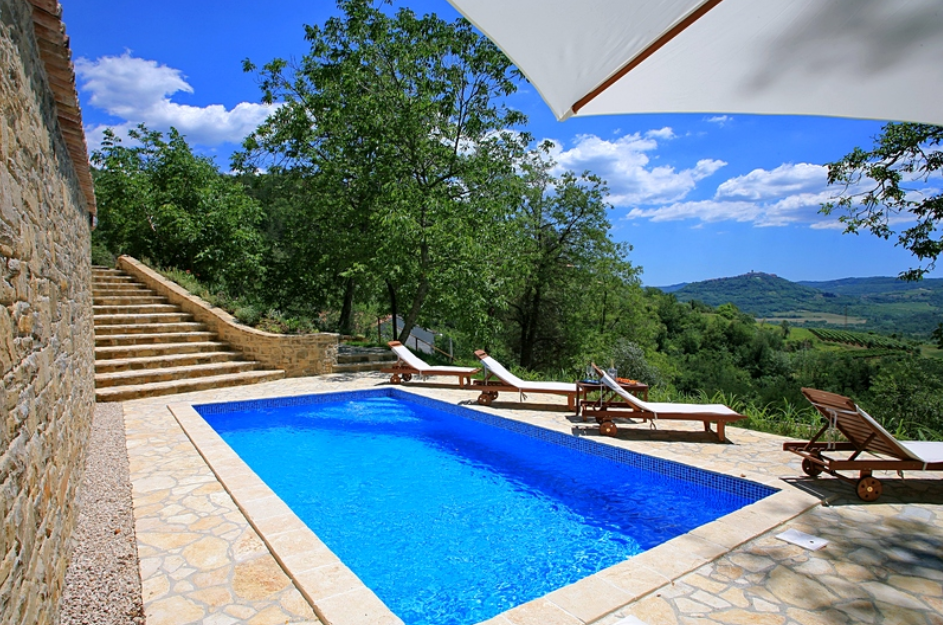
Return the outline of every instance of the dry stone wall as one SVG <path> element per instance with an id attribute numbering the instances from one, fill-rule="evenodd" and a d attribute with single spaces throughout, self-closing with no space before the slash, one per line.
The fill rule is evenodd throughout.
<path id="1" fill-rule="evenodd" d="M 0 510 L 0 624 L 54 624 L 55 611 L 68 561 L 70 536 L 77 516 L 75 502 L 85 460 L 85 446 L 94 406 L 93 331 L 88 207 L 57 120 L 56 107 L 34 34 L 31 4 L 22 0 L 0 0 L 0 375 L 3 383 L 0 392 Z"/>
<path id="2" fill-rule="evenodd" d="M 129 256 L 120 256 L 117 263 L 118 268 L 128 273 L 191 315 L 248 359 L 258 361 L 267 368 L 284 370 L 287 377 L 298 377 L 331 373 L 336 362 L 339 334 L 323 333 L 300 335 L 284 335 L 265 332 L 240 324 L 227 312 L 217 307 L 211 307 L 201 299 Z"/>

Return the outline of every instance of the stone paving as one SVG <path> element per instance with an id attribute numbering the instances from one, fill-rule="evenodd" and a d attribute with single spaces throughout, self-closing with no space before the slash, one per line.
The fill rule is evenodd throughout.
<path id="1" fill-rule="evenodd" d="M 578 611 L 557 610 L 550 619 L 540 599 L 488 621 L 496 625 L 560 625 L 637 623 L 660 624 L 849 624 L 854 623 L 943 625 L 943 474 L 913 473 L 903 483 L 893 475 L 875 475 L 886 482 L 881 500 L 867 505 L 857 500 L 851 487 L 829 477 L 813 480 L 802 476 L 797 457 L 781 451 L 782 437 L 729 427 L 729 444 L 716 444 L 698 423 L 671 423 L 654 432 L 643 425 L 620 426 L 619 438 L 600 441 L 732 475 L 776 479 L 778 487 L 810 492 L 828 502 L 725 553 L 691 572 L 674 579 L 655 574 L 649 594 L 605 616 L 580 617 Z M 126 402 L 125 410 L 138 543 L 148 625 L 168 623 L 317 623 L 317 617 L 166 409 L 167 403 L 222 401 L 376 387 L 386 383 L 377 373 L 283 380 L 254 386 Z M 567 412 L 557 399 L 534 396 L 524 405 L 506 393 L 487 410 L 547 428 L 595 437 L 591 427 Z M 474 403 L 475 394 L 432 382 L 420 386 L 413 382 L 405 388 L 452 403 Z M 814 552 L 777 540 L 775 534 L 790 528 L 829 539 L 827 548 Z"/>

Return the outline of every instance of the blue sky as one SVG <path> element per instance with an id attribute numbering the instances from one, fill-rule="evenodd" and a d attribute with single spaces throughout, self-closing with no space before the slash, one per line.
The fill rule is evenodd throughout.
<path id="1" fill-rule="evenodd" d="M 908 252 L 871 235 L 843 235 L 836 218 L 817 214 L 820 203 L 836 192 L 826 186 L 824 163 L 840 158 L 856 146 L 869 147 L 883 124 L 876 121 L 802 117 L 726 115 L 632 115 L 580 118 L 558 123 L 533 88 L 524 83 L 509 103 L 529 116 L 527 128 L 536 138 L 556 141 L 558 162 L 569 169 L 593 171 L 608 181 L 611 192 L 613 235 L 634 246 L 629 260 L 643 267 L 643 283 L 658 286 L 763 271 L 794 280 L 819 280 L 896 274 L 915 264 Z M 71 42 L 87 136 L 93 150 L 104 127 L 127 128 L 143 121 L 152 129 L 178 128 L 198 151 L 215 158 L 221 169 L 228 169 L 229 155 L 266 114 L 254 76 L 240 70 L 245 57 L 260 65 L 276 57 L 299 59 L 306 51 L 303 24 L 320 24 L 337 10 L 332 0 L 282 0 L 264 4 L 234 0 L 164 0 L 155 4 L 129 0 L 63 0 L 63 16 Z M 404 1 L 395 4 L 453 19 L 458 15 L 445 0 Z M 943 277 L 943 266 L 930 275 Z"/>

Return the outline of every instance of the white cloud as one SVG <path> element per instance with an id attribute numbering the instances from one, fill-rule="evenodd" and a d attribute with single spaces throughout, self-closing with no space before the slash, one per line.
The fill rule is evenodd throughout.
<path id="1" fill-rule="evenodd" d="M 551 155 L 558 164 L 558 170 L 591 171 L 607 181 L 611 194 L 609 200 L 616 207 L 630 207 L 644 204 L 678 202 L 689 194 L 700 180 L 707 178 L 727 164 L 723 160 L 705 159 L 698 161 L 693 168 L 678 170 L 671 166 L 652 166 L 648 153 L 655 151 L 659 145 L 657 139 L 668 139 L 676 137 L 671 128 L 662 128 L 642 134 L 638 133 L 626 135 L 613 140 L 606 140 L 594 135 L 581 135 L 576 137 L 572 148 L 566 149 L 557 141 Z"/>
<path id="2" fill-rule="evenodd" d="M 230 109 L 218 104 L 201 107 L 179 104 L 171 101 L 170 97 L 179 92 L 193 93 L 193 89 L 180 70 L 161 65 L 155 61 L 132 57 L 128 51 L 117 57 L 102 57 L 93 61 L 81 58 L 75 62 L 76 72 L 82 82 L 82 90 L 89 93 L 89 104 L 127 121 L 116 125 L 101 125 L 85 129 L 91 149 L 98 149 L 104 128 L 113 128 L 117 134 L 123 134 L 140 123 L 146 124 L 150 129 L 166 131 L 172 126 L 178 129 L 190 142 L 206 146 L 216 146 L 223 143 L 240 141 L 251 132 L 274 110 L 273 106 L 243 102 Z"/>
<path id="3" fill-rule="evenodd" d="M 650 130 L 645 133 L 645 137 L 656 139 L 668 140 L 676 138 L 676 136 L 671 127 L 665 127 L 660 129 L 654 130 Z"/>
<path id="4" fill-rule="evenodd" d="M 631 219 L 646 218 L 654 222 L 675 221 L 689 219 L 695 219 L 705 222 L 715 222 L 731 220 L 741 222 L 755 221 L 759 215 L 759 211 L 755 203 L 748 202 L 705 200 L 701 201 L 679 202 L 668 205 L 645 209 L 635 208 L 628 213 L 627 218 Z"/>
<path id="5" fill-rule="evenodd" d="M 806 163 L 782 165 L 772 170 L 756 169 L 744 175 L 728 179 L 719 185 L 713 198 L 709 200 L 670 203 L 666 205 L 634 208 L 626 215 L 626 219 L 648 219 L 652 221 L 673 221 L 693 219 L 703 223 L 726 221 L 749 222 L 758 228 L 804 224 L 820 229 L 829 227 L 833 220 L 824 220 L 819 213 L 822 204 L 833 199 L 840 190 L 827 187 L 827 171 L 825 167 Z"/>
<path id="6" fill-rule="evenodd" d="M 726 115 L 719 116 L 713 116 L 705 119 L 708 123 L 712 123 L 717 124 L 720 126 L 724 126 L 728 122 L 732 121 L 733 117 Z"/>
<path id="7" fill-rule="evenodd" d="M 780 198 L 788 194 L 818 192 L 827 186 L 827 167 L 805 163 L 784 164 L 772 170 L 756 169 L 745 175 L 729 179 L 719 186 L 715 198 L 722 199 L 753 200 L 757 201 Z"/>

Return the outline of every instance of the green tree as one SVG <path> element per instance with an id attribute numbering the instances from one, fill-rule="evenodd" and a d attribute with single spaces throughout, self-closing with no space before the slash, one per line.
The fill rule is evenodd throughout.
<path id="1" fill-rule="evenodd" d="M 941 322 L 934 330 L 931 334 L 931 338 L 933 338 L 937 343 L 937 348 L 943 349 L 943 322 Z"/>
<path id="2" fill-rule="evenodd" d="M 343 16 L 331 19 L 323 26 L 305 27 L 311 49 L 295 67 L 278 58 L 263 67 L 260 76 L 264 101 L 284 104 L 246 143 L 246 150 L 234 163 L 247 171 L 262 165 L 306 179 L 304 193 L 312 194 L 301 205 L 301 214 L 293 221 L 301 236 L 319 237 L 321 261 L 312 269 L 343 277 L 342 327 L 358 285 L 366 280 L 384 289 L 394 315 L 401 311 L 405 323 L 400 336 L 403 340 L 418 321 L 441 317 L 472 328 L 487 321 L 490 295 L 501 285 L 492 268 L 501 265 L 501 253 L 514 184 L 514 161 L 527 139 L 507 130 L 525 120 L 501 102 L 516 89 L 516 71 L 504 55 L 464 20 L 448 23 L 433 15 L 418 17 L 405 8 L 391 16 L 366 0 L 339 0 Z M 256 69 L 247 60 L 246 71 Z"/>
<path id="3" fill-rule="evenodd" d="M 246 195 L 239 182 L 221 174 L 210 160 L 193 154 L 182 135 L 172 128 L 165 141 L 161 132 L 150 131 L 142 125 L 128 134 L 139 145 L 127 146 L 110 131 L 106 131 L 102 148 L 92 154 L 99 222 L 94 236 L 112 251 L 150 259 L 160 265 L 194 271 L 207 281 L 222 284 L 235 293 L 246 293 L 262 275 L 262 243 L 257 229 L 262 217 L 258 205 Z"/>
<path id="4" fill-rule="evenodd" d="M 630 248 L 611 239 L 606 187 L 599 178 L 588 173 L 578 175 L 568 171 L 556 177 L 551 173 L 555 165 L 548 155 L 550 144 L 543 144 L 522 163 L 522 177 L 525 187 L 519 211 L 516 216 L 515 280 L 508 317 L 513 333 L 509 341 L 522 367 L 531 368 L 558 365 L 575 357 L 592 342 L 592 337 L 608 336 L 621 322 L 623 331 L 634 316 L 631 307 L 620 306 L 627 297 L 641 298 L 638 270 L 625 260 Z"/>
<path id="5" fill-rule="evenodd" d="M 828 183 L 845 187 L 839 199 L 822 205 L 822 212 L 828 214 L 837 209 L 844 213 L 838 219 L 845 225 L 845 233 L 855 233 L 863 229 L 885 239 L 898 235 L 896 244 L 908 250 L 920 261 L 920 265 L 900 274 L 903 279 L 918 280 L 935 267 L 936 260 L 943 250 L 943 193 L 934 188 L 913 189 L 909 185 L 917 180 L 925 182 L 935 177 L 943 166 L 943 152 L 939 147 L 943 139 L 943 127 L 916 123 L 891 123 L 886 125 L 871 150 L 856 148 L 840 160 L 828 164 Z M 898 232 L 893 228 L 901 218 L 912 225 Z"/>

